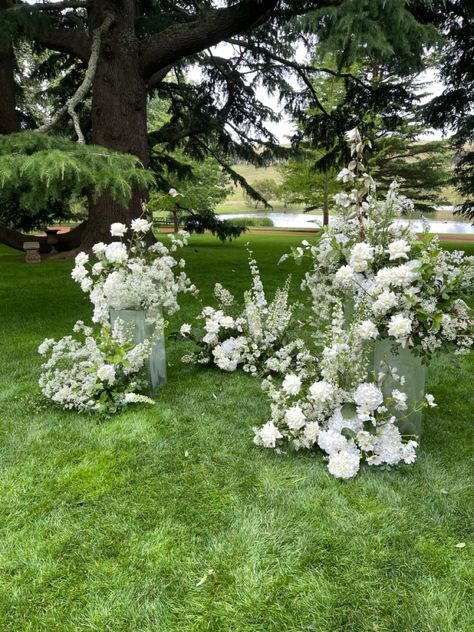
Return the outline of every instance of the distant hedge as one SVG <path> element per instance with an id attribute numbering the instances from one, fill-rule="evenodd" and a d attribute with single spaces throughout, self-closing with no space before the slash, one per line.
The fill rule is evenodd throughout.
<path id="1" fill-rule="evenodd" d="M 249 227 L 257 226 L 262 227 L 274 227 L 273 219 L 266 217 L 234 217 L 226 220 L 233 225 Z"/>

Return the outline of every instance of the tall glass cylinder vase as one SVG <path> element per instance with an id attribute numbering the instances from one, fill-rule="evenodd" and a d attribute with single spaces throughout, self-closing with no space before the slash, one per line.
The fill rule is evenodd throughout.
<path id="1" fill-rule="evenodd" d="M 110 310 L 110 320 L 112 327 L 116 320 L 120 319 L 131 334 L 133 343 L 138 344 L 143 342 L 148 339 L 152 339 L 153 343 L 150 353 L 145 365 L 150 388 L 150 393 L 153 398 L 159 388 L 166 384 L 167 380 L 167 372 L 165 342 L 163 321 L 160 317 L 158 324 L 147 322 L 147 312 L 143 310 Z"/>
<path id="2" fill-rule="evenodd" d="M 382 388 L 384 395 L 389 397 L 395 388 L 407 394 L 407 410 L 401 411 L 392 406 L 390 411 L 397 419 L 397 425 L 402 435 L 415 435 L 420 436 L 422 432 L 422 415 L 423 409 L 419 406 L 424 399 L 427 369 L 426 365 L 422 364 L 421 357 L 414 354 L 410 348 L 404 348 L 399 345 L 394 345 L 393 341 L 382 339 L 376 341 L 374 347 L 374 370 L 376 375 L 388 365 L 398 370 L 398 375 L 405 377 L 405 384 L 401 384 L 388 375 L 385 380 Z M 421 409 L 417 411 L 413 411 L 414 406 Z"/>

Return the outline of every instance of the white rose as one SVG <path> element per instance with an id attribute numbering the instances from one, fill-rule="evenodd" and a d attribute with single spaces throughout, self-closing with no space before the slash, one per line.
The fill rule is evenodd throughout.
<path id="1" fill-rule="evenodd" d="M 81 282 L 87 277 L 88 273 L 86 268 L 82 265 L 76 265 L 71 272 L 71 276 L 73 280 L 80 283 Z"/>
<path id="2" fill-rule="evenodd" d="M 306 420 L 305 416 L 300 406 L 296 405 L 286 410 L 285 415 L 285 421 L 288 426 L 291 430 L 298 430 L 302 428 L 305 424 Z"/>
<path id="3" fill-rule="evenodd" d="M 383 402 L 383 395 L 380 389 L 374 383 L 361 383 L 354 393 L 353 398 L 357 406 L 370 411 L 375 411 Z"/>
<path id="4" fill-rule="evenodd" d="M 376 339 L 378 336 L 378 330 L 376 326 L 372 321 L 368 320 L 363 320 L 357 327 L 357 332 L 361 339 L 364 340 Z"/>
<path id="5" fill-rule="evenodd" d="M 95 256 L 100 256 L 104 254 L 106 248 L 106 244 L 103 242 L 99 242 L 95 244 L 94 244 L 92 248 L 92 252 L 93 252 Z"/>
<path id="6" fill-rule="evenodd" d="M 357 272 L 362 272 L 368 269 L 370 262 L 373 261 L 374 255 L 374 248 L 365 242 L 361 242 L 354 245 L 350 252 L 349 265 Z"/>
<path id="7" fill-rule="evenodd" d="M 292 374 L 288 374 L 285 378 L 282 385 L 282 388 L 285 393 L 290 395 L 294 395 L 298 394 L 301 388 L 301 380 L 299 376 Z"/>
<path id="8" fill-rule="evenodd" d="M 222 327 L 227 328 L 233 328 L 235 324 L 235 322 L 233 318 L 229 316 L 224 316 L 220 319 L 219 323 Z"/>
<path id="9" fill-rule="evenodd" d="M 309 397 L 314 401 L 323 404 L 331 400 L 334 394 L 334 389 L 333 385 L 325 381 L 319 381 L 312 384 L 309 389 Z"/>
<path id="10" fill-rule="evenodd" d="M 112 263 L 121 263 L 125 262 L 128 258 L 127 248 L 123 243 L 117 242 L 113 242 L 105 247 L 105 256 L 108 261 Z"/>
<path id="11" fill-rule="evenodd" d="M 127 226 L 120 222 L 116 222 L 111 225 L 110 230 L 111 235 L 115 237 L 122 237 L 126 234 L 127 230 Z"/>
<path id="12" fill-rule="evenodd" d="M 267 448 L 275 448 L 276 444 L 276 440 L 283 436 L 278 429 L 274 424 L 273 421 L 269 421 L 258 431 L 254 440 L 258 445 L 261 445 Z"/>
<path id="13" fill-rule="evenodd" d="M 192 328 L 190 324 L 186 324 L 186 323 L 181 326 L 180 331 L 181 335 L 187 335 L 191 333 Z"/>
<path id="14" fill-rule="evenodd" d="M 410 318 L 403 316 L 403 314 L 394 314 L 390 319 L 388 329 L 388 334 L 396 338 L 405 338 L 411 333 L 412 327 L 412 322 Z"/>
<path id="15" fill-rule="evenodd" d="M 89 256 L 85 253 L 84 252 L 80 252 L 75 258 L 75 262 L 76 266 L 82 266 L 86 264 L 89 260 Z"/>
<path id="16" fill-rule="evenodd" d="M 398 299 L 394 292 L 388 290 L 384 290 L 378 297 L 376 301 L 372 305 L 372 310 L 375 315 L 385 315 L 389 310 L 398 305 Z"/>
<path id="17" fill-rule="evenodd" d="M 390 260 L 403 259 L 408 259 L 408 253 L 410 250 L 410 246 L 407 241 L 403 239 L 399 239 L 392 242 L 388 245 L 387 251 Z"/>
<path id="18" fill-rule="evenodd" d="M 152 223 L 142 218 L 138 218 L 133 220 L 132 219 L 131 226 L 132 230 L 138 233 L 144 233 L 148 232 L 151 228 L 152 227 Z"/>

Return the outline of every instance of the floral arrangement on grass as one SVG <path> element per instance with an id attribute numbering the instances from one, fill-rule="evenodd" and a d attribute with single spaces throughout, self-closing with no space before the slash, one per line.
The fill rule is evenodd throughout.
<path id="1" fill-rule="evenodd" d="M 465 299 L 472 294 L 474 277 L 474 258 L 441 249 L 437 238 L 425 234 L 420 241 L 410 228 L 395 222 L 396 213 L 411 211 L 412 203 L 398 193 L 398 185 L 393 183 L 383 201 L 376 198 L 374 181 L 366 171 L 363 162 L 364 143 L 356 129 L 352 138 L 351 163 L 337 177 L 348 185 L 349 191 L 335 196 L 339 212 L 333 224 L 325 229 L 316 244 L 311 245 L 306 241 L 292 253 L 297 261 L 308 255 L 313 265 L 303 281 L 302 290 L 309 290 L 313 308 L 309 323 L 314 327 L 313 372 L 288 372 L 280 386 L 271 379 L 264 380 L 263 387 L 271 401 L 271 418 L 262 428 L 255 428 L 254 443 L 269 448 L 280 448 L 287 441 L 297 449 L 319 447 L 327 454 L 329 472 L 340 479 L 356 476 L 361 464 L 391 466 L 401 462 L 411 463 L 416 459 L 417 435 L 401 435 L 403 422 L 420 413 L 424 407 L 437 405 L 430 394 L 421 401 L 414 401 L 414 380 L 409 384 L 397 369 L 392 353 L 410 349 L 426 362 L 437 350 L 454 349 L 457 354 L 468 353 L 473 343 L 473 321 Z M 391 352 L 384 351 L 384 360 L 375 368 L 374 341 L 387 340 L 393 343 Z"/>
<path id="2" fill-rule="evenodd" d="M 86 326 L 79 320 L 72 329 L 77 337 L 68 335 L 57 341 L 53 339 L 45 339 L 38 349 L 39 353 L 48 358 L 42 366 L 39 384 L 43 395 L 66 410 L 76 410 L 80 412 L 94 412 L 111 414 L 131 403 L 155 403 L 152 399 L 140 394 L 146 384 L 141 373 L 149 353 L 151 341 L 135 344 L 129 340 L 126 330 L 119 321 L 112 327 L 103 325 L 94 328 Z"/>
<path id="3" fill-rule="evenodd" d="M 289 278 L 282 288 L 277 289 L 273 301 L 267 300 L 257 265 L 250 252 L 249 263 L 252 279 L 252 286 L 244 295 L 244 310 L 236 312 L 234 307 L 235 297 L 220 284 L 216 284 L 214 292 L 218 305 L 217 309 L 210 306 L 204 307 L 197 320 L 203 322 L 203 326 L 198 330 L 187 323 L 182 325 L 180 332 L 181 338 L 191 340 L 200 347 L 200 351 L 185 355 L 182 359 L 184 363 L 213 364 L 224 371 L 233 372 L 240 368 L 252 375 L 274 372 L 283 373 L 291 367 L 302 369 L 311 357 L 305 350 L 303 340 L 290 340 L 289 334 L 290 324 L 294 315 L 295 306 L 289 303 Z"/>
<path id="4" fill-rule="evenodd" d="M 287 374 L 282 383 L 278 384 L 270 377 L 263 381 L 262 386 L 271 401 L 271 419 L 260 428 L 254 428 L 254 442 L 261 447 L 281 449 L 287 442 L 297 449 L 318 447 L 327 454 L 329 472 L 336 477 L 346 479 L 351 478 L 357 474 L 363 461 L 371 466 L 380 465 L 391 466 L 401 463 L 413 463 L 416 458 L 417 438 L 402 436 L 397 426 L 400 417 L 391 413 L 393 409 L 409 414 L 406 395 L 403 391 L 404 376 L 398 375 L 396 368 L 386 366 L 384 371 L 371 375 L 365 368 L 367 359 L 364 347 L 357 342 L 356 324 L 347 328 L 342 307 L 334 307 L 331 328 L 326 334 L 326 344 L 323 348 L 319 363 L 313 365 L 313 372 L 299 373 L 295 371 Z M 393 389 L 388 396 L 383 393 L 384 381 L 389 377 L 400 384 L 400 389 Z M 424 401 L 415 403 L 417 409 L 435 405 L 433 396 L 427 395 Z"/>
<path id="5" fill-rule="evenodd" d="M 123 223 L 115 223 L 111 225 L 111 235 L 117 240 L 107 244 L 101 242 L 94 245 L 92 251 L 96 259 L 92 263 L 88 254 L 83 252 L 77 255 L 71 276 L 89 296 L 94 308 L 93 321 L 97 323 L 108 323 L 110 310 L 144 310 L 148 312 L 147 318 L 151 321 L 160 319 L 162 312 L 171 315 L 179 309 L 178 298 L 179 293 L 197 293 L 196 288 L 191 282 L 184 271 L 185 263 L 183 259 L 177 260 L 174 256 L 177 251 L 187 244 L 188 235 L 184 232 L 169 235 L 172 244 L 168 247 L 159 241 L 150 245 L 147 244 L 147 234 L 152 230 L 152 223 L 141 217 L 131 221 L 130 231 Z M 123 242 L 126 236 L 130 237 L 128 243 Z"/>
<path id="6" fill-rule="evenodd" d="M 413 348 L 428 361 L 435 351 L 449 349 L 461 354 L 468 352 L 473 343 L 472 327 L 473 321 L 465 299 L 472 294 L 474 282 L 474 259 L 459 251 L 449 252 L 441 248 L 437 237 L 425 234 L 421 241 L 410 227 L 405 227 L 394 221 L 397 213 L 410 211 L 412 203 L 398 193 L 398 183 L 392 183 L 385 200 L 376 199 L 374 182 L 366 172 L 362 161 L 363 143 L 356 130 L 352 144 L 352 162 L 337 177 L 353 188 L 349 193 L 340 193 L 336 197 L 339 213 L 331 227 L 326 228 L 318 242 L 312 246 L 306 241 L 293 254 L 297 260 L 308 255 L 312 261 L 312 267 L 305 277 L 302 288 L 310 291 L 313 304 L 313 324 L 317 332 L 323 332 L 329 323 L 332 307 L 343 301 L 350 318 L 360 321 L 359 334 L 366 339 L 388 338 L 396 344 Z"/>
<path id="7" fill-rule="evenodd" d="M 116 241 L 95 244 L 92 249 L 95 260 L 91 261 L 87 253 L 81 252 L 77 255 L 71 275 L 89 297 L 93 306 L 93 321 L 96 327 L 87 327 L 81 322 L 76 323 L 74 331 L 79 337 L 67 336 L 58 341 L 47 339 L 39 346 L 39 353 L 49 357 L 42 367 L 42 373 L 39 382 L 41 390 L 46 397 L 66 409 L 73 409 L 84 412 L 114 413 L 128 404 L 136 402 L 154 403 L 149 397 L 142 395 L 148 384 L 145 367 L 156 342 L 161 338 L 164 324 L 163 314 L 172 314 L 179 309 L 178 294 L 198 292 L 184 271 L 184 260 L 176 260 L 174 254 L 187 243 L 187 234 L 170 235 L 171 244 L 169 248 L 159 242 L 149 245 L 152 223 L 141 217 L 132 221 L 129 229 L 122 223 L 111 224 L 111 235 Z M 126 324 L 120 317 L 112 318 L 113 311 L 134 310 L 146 312 L 146 320 L 149 326 L 145 339 L 136 342 L 134 326 L 130 323 Z"/>

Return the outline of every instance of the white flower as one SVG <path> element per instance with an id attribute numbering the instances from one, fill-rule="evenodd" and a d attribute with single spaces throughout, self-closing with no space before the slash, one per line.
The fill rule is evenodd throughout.
<path id="1" fill-rule="evenodd" d="M 355 174 L 351 170 L 347 168 L 343 168 L 336 178 L 337 181 L 342 181 L 343 183 L 347 183 L 347 182 L 352 180 L 355 178 Z"/>
<path id="2" fill-rule="evenodd" d="M 227 329 L 232 328 L 234 327 L 235 323 L 234 319 L 230 316 L 223 316 L 219 321 L 220 326 Z"/>
<path id="3" fill-rule="evenodd" d="M 357 442 L 362 451 L 372 451 L 374 447 L 373 435 L 371 433 L 362 430 L 357 433 Z"/>
<path id="4" fill-rule="evenodd" d="M 304 436 L 306 440 L 310 446 L 314 444 L 318 436 L 320 428 L 318 422 L 308 422 L 304 429 Z"/>
<path id="5" fill-rule="evenodd" d="M 92 267 L 92 274 L 96 276 L 100 275 L 104 270 L 104 266 L 102 262 L 96 262 Z"/>
<path id="6" fill-rule="evenodd" d="M 264 447 L 269 448 L 275 448 L 276 444 L 276 440 L 283 437 L 283 436 L 278 429 L 274 424 L 273 421 L 269 421 L 263 426 L 258 430 L 254 439 L 255 443 Z"/>
<path id="7" fill-rule="evenodd" d="M 110 232 L 113 237 L 122 237 L 126 234 L 127 230 L 127 226 L 120 222 L 111 223 Z"/>
<path id="8" fill-rule="evenodd" d="M 50 348 L 55 342 L 55 340 L 46 338 L 39 346 L 38 348 L 38 352 L 40 355 L 44 355 L 48 352 Z"/>
<path id="9" fill-rule="evenodd" d="M 100 380 L 109 382 L 109 384 L 113 384 L 115 380 L 115 369 L 114 365 L 108 364 L 103 364 L 97 371 L 97 375 Z"/>
<path id="10" fill-rule="evenodd" d="M 374 255 L 374 248 L 367 243 L 363 242 L 359 242 L 353 246 L 350 253 L 349 264 L 356 272 L 362 272 L 368 269 L 371 261 L 373 261 Z"/>
<path id="11" fill-rule="evenodd" d="M 348 441 L 339 431 L 331 430 L 325 430 L 320 432 L 318 436 L 317 440 L 319 447 L 323 450 L 328 454 L 334 453 L 344 449 L 348 446 Z"/>
<path id="12" fill-rule="evenodd" d="M 374 411 L 383 403 L 383 395 L 380 389 L 374 383 L 361 383 L 354 393 L 353 397 L 355 404 L 365 410 Z"/>
<path id="13" fill-rule="evenodd" d="M 87 277 L 83 279 L 80 284 L 81 290 L 84 292 L 89 292 L 93 285 L 93 280 L 88 277 Z"/>
<path id="14" fill-rule="evenodd" d="M 403 287 L 403 286 L 407 286 L 416 278 L 416 273 L 413 267 L 408 264 L 401 264 L 401 265 L 391 268 L 392 274 L 392 280 L 393 284 Z"/>
<path id="15" fill-rule="evenodd" d="M 388 246 L 387 251 L 390 260 L 403 259 L 408 259 L 408 254 L 410 250 L 410 246 L 405 239 L 401 239 L 391 242 Z"/>
<path id="16" fill-rule="evenodd" d="M 138 218 L 131 221 L 131 226 L 132 230 L 138 233 L 145 233 L 149 231 L 152 227 L 152 223 L 142 218 Z"/>
<path id="17" fill-rule="evenodd" d="M 397 297 L 394 292 L 388 290 L 384 290 L 377 298 L 372 305 L 372 310 L 376 316 L 380 316 L 384 315 L 391 309 L 398 305 L 398 301 Z"/>
<path id="18" fill-rule="evenodd" d="M 317 381 L 312 384 L 309 389 L 309 395 L 310 399 L 318 403 L 324 404 L 328 402 L 333 398 L 334 394 L 334 389 L 333 385 L 325 381 Z"/>
<path id="19" fill-rule="evenodd" d="M 285 421 L 288 427 L 292 430 L 298 430 L 302 428 L 305 424 L 306 420 L 305 416 L 302 410 L 299 405 L 295 405 L 287 410 L 285 413 Z"/>
<path id="20" fill-rule="evenodd" d="M 391 394 L 391 395 L 395 402 L 395 407 L 399 410 L 406 410 L 407 408 L 407 394 L 396 389 L 394 389 Z"/>
<path id="21" fill-rule="evenodd" d="M 96 256 L 100 256 L 104 254 L 106 248 L 106 244 L 103 242 L 99 242 L 92 246 L 92 251 Z"/>
<path id="22" fill-rule="evenodd" d="M 388 334 L 398 339 L 403 339 L 407 337 L 411 332 L 412 328 L 412 323 L 411 319 L 406 317 L 402 314 L 394 314 L 390 319 L 388 327 Z"/>
<path id="23" fill-rule="evenodd" d="M 125 262 L 128 258 L 127 248 L 126 248 L 125 244 L 118 242 L 113 242 L 106 246 L 104 254 L 107 260 L 112 263 L 121 263 Z"/>
<path id="24" fill-rule="evenodd" d="M 87 277 L 88 273 L 86 268 L 82 265 L 76 265 L 71 272 L 71 276 L 73 280 L 79 283 L 80 283 Z"/>
<path id="25" fill-rule="evenodd" d="M 376 339 L 378 336 L 378 330 L 376 326 L 371 320 L 365 320 L 360 322 L 357 326 L 356 331 L 363 341 L 364 340 Z"/>
<path id="26" fill-rule="evenodd" d="M 435 399 L 433 395 L 431 394 L 427 394 L 426 393 L 425 398 L 428 404 L 428 406 L 432 408 L 437 407 L 437 404 L 435 403 Z"/>
<path id="27" fill-rule="evenodd" d="M 358 473 L 360 466 L 360 456 L 355 452 L 347 450 L 343 450 L 341 451 L 330 454 L 329 458 L 328 467 L 330 474 L 337 478 L 346 479 L 352 478 Z"/>
<path id="28" fill-rule="evenodd" d="M 175 197 L 179 196 L 181 194 L 174 188 L 170 188 L 169 192 L 168 192 L 170 196 Z"/>
<path id="29" fill-rule="evenodd" d="M 334 278 L 336 284 L 342 287 L 346 287 L 350 285 L 355 278 L 355 274 L 354 270 L 351 266 L 347 265 L 339 268 L 336 273 Z"/>
<path id="30" fill-rule="evenodd" d="M 346 208 L 351 205 L 351 200 L 349 196 L 345 193 L 339 193 L 334 196 L 334 198 L 336 205 Z"/>
<path id="31" fill-rule="evenodd" d="M 298 394 L 301 388 L 301 379 L 298 375 L 290 374 L 285 377 L 282 385 L 282 389 L 286 394 L 290 395 L 294 395 Z"/>
<path id="32" fill-rule="evenodd" d="M 83 266 L 89 261 L 89 257 L 86 253 L 82 252 L 79 252 L 75 258 L 75 262 L 76 266 Z"/>

